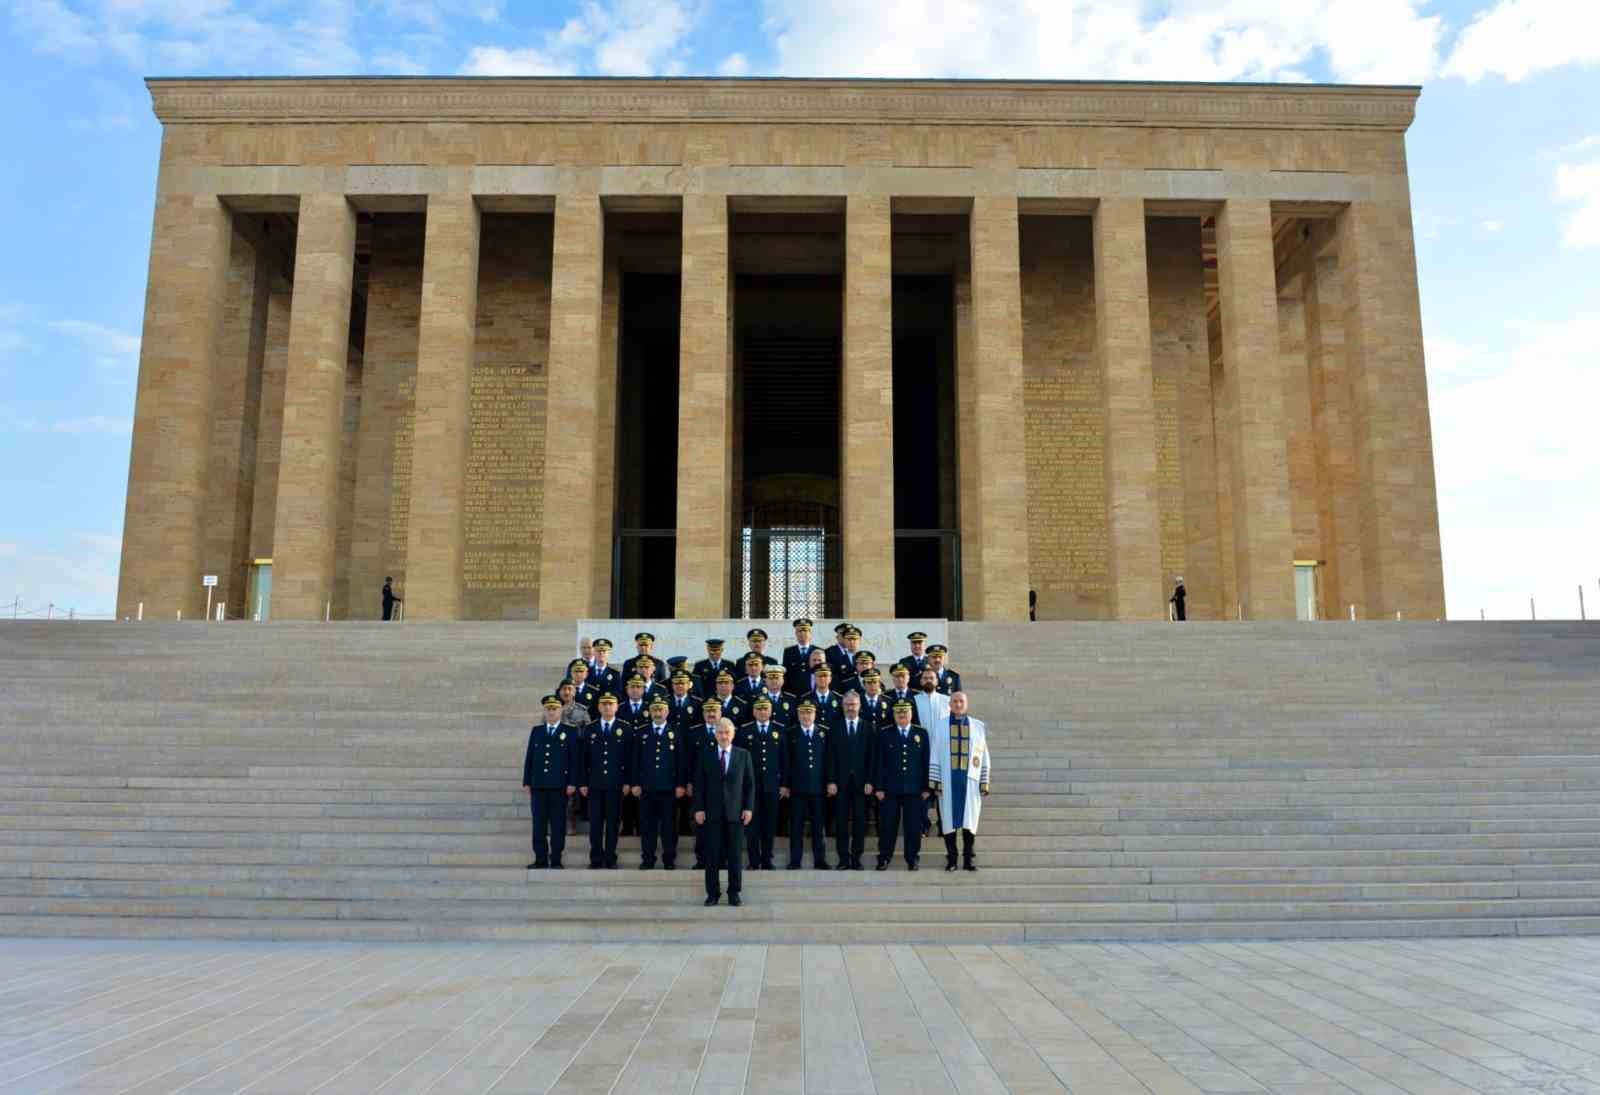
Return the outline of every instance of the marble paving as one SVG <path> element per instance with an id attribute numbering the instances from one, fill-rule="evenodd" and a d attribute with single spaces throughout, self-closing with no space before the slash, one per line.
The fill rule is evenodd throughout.
<path id="1" fill-rule="evenodd" d="M 361 944 L 6 940 L 0 943 L 0 1092 L 314 1093 L 783 1093 L 995 1092 L 1156 1093 L 1600 1093 L 1600 938 L 989 946 Z"/>

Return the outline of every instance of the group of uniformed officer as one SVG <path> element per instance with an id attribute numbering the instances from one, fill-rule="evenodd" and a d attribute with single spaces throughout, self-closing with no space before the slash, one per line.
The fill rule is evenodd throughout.
<path id="1" fill-rule="evenodd" d="M 562 695 L 544 697 L 545 721 L 531 731 L 523 773 L 533 815 L 533 869 L 561 869 L 568 798 L 582 802 L 589 819 L 589 867 L 616 869 L 618 834 L 631 821 L 641 837 L 641 869 L 674 869 L 681 826 L 686 830 L 699 752 L 716 750 L 715 729 L 724 717 L 736 727 L 735 745 L 752 756 L 757 805 L 745 832 L 748 869 L 772 870 L 780 817 L 788 812 L 788 869 L 800 869 L 808 824 L 814 867 L 829 870 L 824 831 L 832 821 L 837 869 L 861 870 L 869 817 L 875 815 L 878 833 L 877 870 L 887 869 L 901 834 L 907 868 L 916 871 L 930 803 L 928 732 L 916 722 L 913 684 L 948 694 L 961 690 L 960 676 L 945 664 L 946 649 L 917 630 L 907 636 L 911 651 L 890 668 L 891 688 L 885 690 L 875 654 L 861 648 L 861 631 L 848 623 L 838 625 L 835 644 L 825 648 L 812 643 L 813 621 L 794 619 L 795 640 L 778 659 L 767 653 L 768 634 L 758 626 L 747 631 L 750 649 L 737 663 L 724 658 L 725 640 L 706 639 L 707 657 L 686 668 L 687 658 L 661 659 L 654 654 L 654 635 L 636 634 L 637 653 L 618 669 L 610 663 L 611 640 L 594 638 L 589 656 L 573 660 L 561 685 L 574 685 L 569 703 L 583 706 L 591 720 L 578 731 L 561 725 Z M 694 826 L 696 870 L 704 867 L 703 835 Z"/>

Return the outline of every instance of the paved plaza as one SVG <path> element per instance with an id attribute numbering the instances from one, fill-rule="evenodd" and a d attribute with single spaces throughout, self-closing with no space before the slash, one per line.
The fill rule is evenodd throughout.
<path id="1" fill-rule="evenodd" d="M 1149 1092 L 1600 1093 L 1600 938 L 1561 939 L 983 946 L 741 946 L 462 944 L 432 945 L 10 940 L 0 943 L 0 1091 L 23 1092 L 386 1092 L 709 1092 Z"/>

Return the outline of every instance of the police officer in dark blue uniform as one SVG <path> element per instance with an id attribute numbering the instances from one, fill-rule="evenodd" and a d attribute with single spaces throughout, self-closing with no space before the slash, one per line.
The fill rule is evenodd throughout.
<path id="1" fill-rule="evenodd" d="M 635 635 L 637 654 L 624 663 L 622 671 L 624 679 L 632 675 L 638 668 L 641 662 L 648 661 L 655 665 L 654 681 L 658 683 L 665 679 L 669 670 L 668 663 L 652 654 L 655 638 L 652 633 L 641 631 Z"/>
<path id="2" fill-rule="evenodd" d="M 666 699 L 656 696 L 650 703 L 650 718 L 635 729 L 633 737 L 633 760 L 629 769 L 634 779 L 634 795 L 640 798 L 641 870 L 650 870 L 655 866 L 659 841 L 662 865 L 667 870 L 674 869 L 678 837 L 674 808 L 686 791 L 687 753 L 680 735 L 668 720 Z"/>
<path id="3" fill-rule="evenodd" d="M 765 683 L 764 694 L 772 705 L 772 719 L 787 727 L 792 727 L 796 722 L 795 707 L 799 698 L 786 689 L 786 671 L 782 665 L 768 665 L 764 671 Z"/>
<path id="4" fill-rule="evenodd" d="M 560 684 L 571 681 L 574 687 L 573 700 L 587 712 L 592 720 L 597 714 L 597 703 L 600 693 L 588 680 L 589 663 L 582 658 L 571 660 L 567 668 L 567 675 Z"/>
<path id="5" fill-rule="evenodd" d="M 904 852 L 908 870 L 917 871 L 924 822 L 929 796 L 929 739 L 925 730 L 913 722 L 915 704 L 905 699 L 894 704 L 894 725 L 878 733 L 871 778 L 879 805 L 879 848 L 876 870 L 885 871 L 893 857 L 897 832 L 904 829 Z"/>
<path id="6" fill-rule="evenodd" d="M 935 671 L 936 691 L 947 696 L 962 690 L 961 675 L 946 664 L 949 649 L 941 643 L 928 646 L 928 667 Z"/>
<path id="7" fill-rule="evenodd" d="M 809 700 L 815 706 L 817 722 L 830 730 L 836 730 L 843 720 L 842 694 L 832 688 L 832 670 L 824 663 L 812 673 L 817 686 L 802 697 L 802 701 Z"/>
<path id="8" fill-rule="evenodd" d="M 592 644 L 594 655 L 587 683 L 601 693 L 609 692 L 620 697 L 625 678 L 618 668 L 609 664 L 609 656 L 613 646 L 611 640 L 602 637 L 594 640 Z"/>
<path id="9" fill-rule="evenodd" d="M 589 808 L 590 869 L 616 869 L 621 802 L 632 780 L 627 769 L 630 757 L 629 728 L 617 716 L 617 698 L 608 692 L 598 698 L 598 719 L 584 729 L 579 752 L 579 792 L 587 801 Z"/>
<path id="10" fill-rule="evenodd" d="M 785 727 L 772 719 L 772 705 L 769 697 L 760 694 L 752 703 L 753 718 L 739 730 L 734 743 L 751 754 L 754 771 L 756 804 L 752 821 L 747 827 L 746 846 L 749 870 L 774 870 L 773 857 L 779 803 L 786 785 L 784 764 L 786 758 Z"/>
<path id="11" fill-rule="evenodd" d="M 909 672 L 909 679 L 915 681 L 919 679 L 921 671 L 926 665 L 928 660 L 925 648 L 927 637 L 926 633 L 922 631 L 912 631 L 907 637 L 910 647 L 910 653 L 901 659 L 897 664 L 906 666 Z"/>
<path id="12" fill-rule="evenodd" d="M 531 729 L 525 756 L 522 783 L 529 794 L 532 817 L 532 844 L 534 859 L 527 869 L 561 869 L 566 831 L 567 798 L 575 794 L 578 778 L 577 733 L 561 723 L 562 703 L 557 695 L 548 694 L 543 697 L 544 721 Z"/>
<path id="13" fill-rule="evenodd" d="M 735 678 L 734 695 L 749 704 L 765 687 L 765 680 L 763 671 L 768 663 L 764 661 L 762 655 L 752 652 L 744 658 L 743 673 Z"/>
<path id="14" fill-rule="evenodd" d="M 829 731 L 816 719 L 817 707 L 810 699 L 801 699 L 796 708 L 799 723 L 789 729 L 788 754 L 784 768 L 791 805 L 788 870 L 800 870 L 806 822 L 811 823 L 811 842 L 814 867 L 819 870 L 832 869 L 826 859 L 825 820 L 828 779 L 827 754 Z"/>
<path id="15" fill-rule="evenodd" d="M 810 652 L 816 648 L 812 642 L 813 620 L 802 617 L 793 621 L 796 642 L 786 647 L 781 658 L 781 663 L 785 670 L 788 684 L 793 688 L 800 688 L 809 671 Z"/>
<path id="16" fill-rule="evenodd" d="M 753 627 L 747 633 L 747 640 L 749 647 L 749 651 L 746 656 L 746 661 L 751 653 L 756 655 L 764 665 L 782 664 L 779 660 L 767 652 L 768 634 L 763 628 Z"/>
<path id="17" fill-rule="evenodd" d="M 715 682 L 719 673 L 726 672 L 732 674 L 736 669 L 735 664 L 722 656 L 726 640 L 719 638 L 707 638 L 705 642 L 708 657 L 695 663 L 692 670 L 692 676 L 698 684 L 697 694 L 703 697 L 712 695 L 715 690 Z"/>

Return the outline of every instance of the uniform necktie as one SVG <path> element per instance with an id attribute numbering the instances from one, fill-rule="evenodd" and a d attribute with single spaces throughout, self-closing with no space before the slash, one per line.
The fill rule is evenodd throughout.
<path id="1" fill-rule="evenodd" d="M 724 777 L 727 775 L 728 767 L 728 755 L 726 751 L 720 751 L 720 761 L 722 773 Z"/>
<path id="2" fill-rule="evenodd" d="M 856 729 L 855 720 L 851 720 L 848 724 L 848 733 L 852 738 Z"/>

